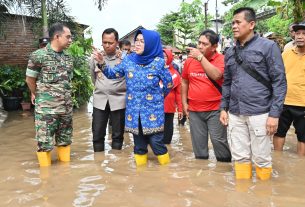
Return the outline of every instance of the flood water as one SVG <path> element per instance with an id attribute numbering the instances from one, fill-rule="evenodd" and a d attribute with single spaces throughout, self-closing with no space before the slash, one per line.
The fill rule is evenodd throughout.
<path id="1" fill-rule="evenodd" d="M 273 173 L 271 181 L 261 181 L 254 178 L 250 181 L 235 181 L 231 164 L 216 162 L 212 149 L 210 160 L 194 160 L 188 126 L 178 126 L 176 121 L 173 141 L 169 148 L 171 163 L 166 166 L 160 166 L 150 149 L 148 166 L 137 169 L 134 162 L 132 137 L 128 134 L 125 135 L 124 147 L 122 151 L 111 150 L 108 140 L 105 152 L 94 153 L 92 148 L 91 115 L 85 108 L 74 113 L 74 141 L 71 150 L 71 163 L 63 163 L 56 161 L 56 149 L 52 153 L 52 163 L 50 167 L 39 168 L 36 156 L 36 142 L 34 138 L 34 128 L 33 115 L 29 112 L 25 113 L 21 111 L 10 113 L 8 119 L 0 130 L 0 206 L 43 206 L 50 207 L 83 206 L 88 207 L 92 206 L 123 207 L 200 207 L 206 206 L 221 207 L 305 207 L 305 159 L 296 155 L 296 141 L 292 132 L 288 137 L 284 153 L 273 153 Z"/>

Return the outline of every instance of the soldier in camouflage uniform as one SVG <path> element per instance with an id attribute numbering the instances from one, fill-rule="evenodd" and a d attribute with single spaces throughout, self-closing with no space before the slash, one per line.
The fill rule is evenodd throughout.
<path id="1" fill-rule="evenodd" d="M 49 28 L 49 35 L 51 42 L 44 48 L 39 49 L 32 53 L 30 56 L 26 73 L 26 81 L 32 93 L 32 103 L 35 99 L 35 117 L 36 139 L 38 142 L 38 149 L 37 153 L 40 165 L 41 166 L 46 166 L 51 164 L 50 158 L 50 152 L 53 148 L 54 145 L 53 140 L 55 134 L 55 145 L 57 146 L 58 158 L 62 161 L 70 161 L 70 147 L 72 135 L 72 114 L 71 81 L 73 73 L 73 65 L 72 58 L 63 51 L 72 43 L 71 34 L 69 28 L 60 23 L 56 23 Z"/>

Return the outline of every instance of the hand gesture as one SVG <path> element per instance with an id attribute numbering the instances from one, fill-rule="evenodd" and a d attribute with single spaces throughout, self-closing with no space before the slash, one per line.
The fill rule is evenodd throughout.
<path id="1" fill-rule="evenodd" d="M 104 57 L 103 59 L 104 53 L 100 51 L 96 48 L 93 46 L 92 45 L 93 51 L 93 56 L 96 61 L 100 64 L 103 64 L 104 62 Z"/>
<path id="2" fill-rule="evenodd" d="M 197 56 L 203 55 L 205 54 L 202 54 L 199 50 L 199 49 L 191 47 L 190 47 L 185 48 L 189 51 L 188 57 L 196 59 L 199 57 Z"/>

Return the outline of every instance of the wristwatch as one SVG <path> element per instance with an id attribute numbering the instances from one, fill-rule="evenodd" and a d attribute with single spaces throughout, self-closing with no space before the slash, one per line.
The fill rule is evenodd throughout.
<path id="1" fill-rule="evenodd" d="M 197 56 L 197 59 L 200 63 L 203 57 L 203 54 L 201 54 Z"/>

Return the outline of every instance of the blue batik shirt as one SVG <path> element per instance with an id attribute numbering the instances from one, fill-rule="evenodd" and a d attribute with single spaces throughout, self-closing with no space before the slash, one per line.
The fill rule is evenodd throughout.
<path id="1" fill-rule="evenodd" d="M 164 98 L 170 91 L 173 86 L 171 75 L 169 71 L 165 67 L 164 59 L 157 57 L 150 63 L 146 65 L 140 65 L 135 63 L 126 56 L 121 63 L 112 68 L 107 65 L 103 70 L 103 72 L 107 78 L 111 79 L 118 78 L 125 76 L 127 89 L 126 96 L 126 107 L 125 126 L 125 130 L 134 134 L 139 134 L 139 120 L 141 123 L 144 136 L 145 135 L 153 134 L 164 130 Z"/>

